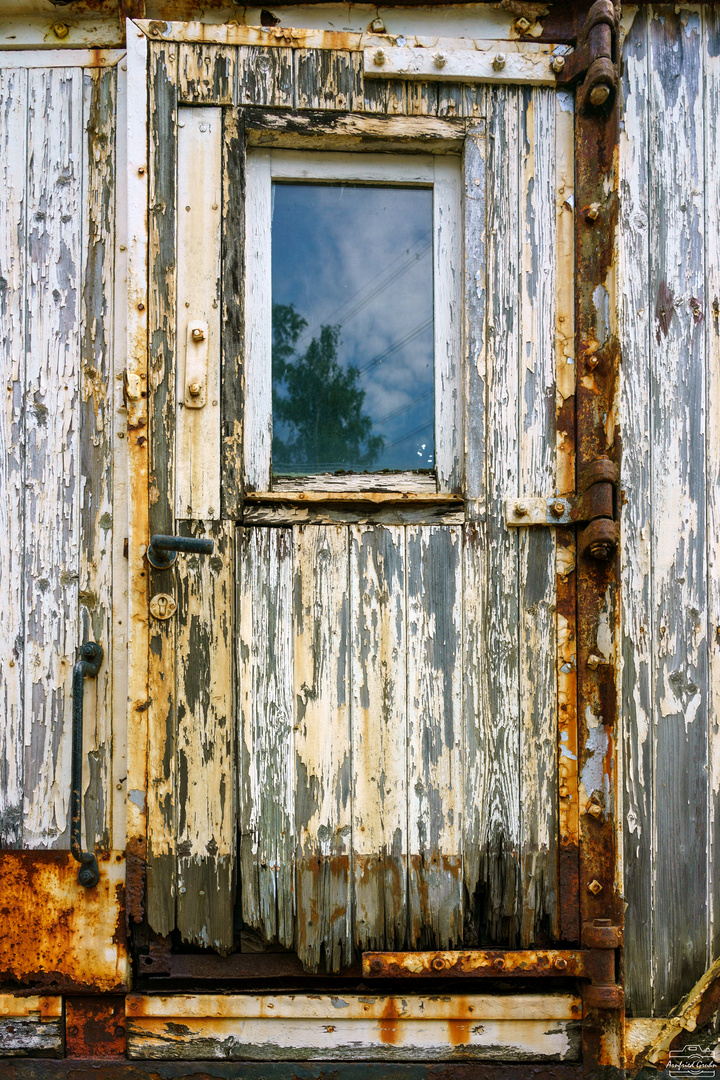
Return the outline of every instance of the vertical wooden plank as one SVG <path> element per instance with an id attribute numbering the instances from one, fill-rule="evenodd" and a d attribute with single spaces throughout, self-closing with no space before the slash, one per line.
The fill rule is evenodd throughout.
<path id="1" fill-rule="evenodd" d="M 352 749 L 352 835 L 354 942 L 359 950 L 405 948 L 407 909 L 407 695 L 405 533 L 403 527 L 355 526 L 350 528 L 351 662 L 350 666 Z"/>
<path id="2" fill-rule="evenodd" d="M 370 78 L 368 79 L 363 79 L 363 111 L 369 113 L 375 113 L 382 114 L 387 112 L 387 80 L 380 78 Z"/>
<path id="3" fill-rule="evenodd" d="M 720 12 L 715 8 L 705 8 L 704 12 L 705 70 L 705 220 L 706 316 L 705 321 L 707 360 L 707 483 L 708 599 L 709 691 L 708 695 L 709 741 L 709 811 L 708 828 L 709 906 L 708 965 L 720 952 L 720 870 L 718 866 L 718 825 L 720 821 L 720 131 L 717 124 L 720 111 Z"/>
<path id="4" fill-rule="evenodd" d="M 486 222 L 487 175 L 487 149 L 484 123 L 471 126 L 464 142 L 463 171 L 464 196 L 463 204 L 464 278 L 465 409 L 464 424 L 464 490 L 467 518 L 471 520 L 483 519 L 485 511 L 485 487 L 487 350 L 486 321 L 487 289 L 486 269 L 487 249 Z"/>
<path id="5" fill-rule="evenodd" d="M 390 115 L 404 115 L 407 110 L 407 83 L 400 79 L 387 80 L 386 87 L 385 112 Z"/>
<path id="6" fill-rule="evenodd" d="M 462 827 L 463 791 L 462 732 L 462 556 L 462 530 L 456 527 L 407 526 L 408 756 L 408 931 L 410 948 L 451 948 L 463 939 Z"/>
<path id="7" fill-rule="evenodd" d="M 293 50 L 289 48 L 260 48 L 251 46 L 237 48 L 237 83 L 236 100 L 238 105 L 249 105 L 292 108 L 294 100 L 294 79 Z"/>
<path id="8" fill-rule="evenodd" d="M 562 941 L 575 942 L 580 938 L 578 831 L 577 623 L 576 602 L 576 532 L 573 527 L 556 529 L 557 654 L 558 756 L 558 827 L 560 842 L 558 857 L 559 883 L 558 903 L 559 935 Z M 575 489 L 575 277 L 574 194 L 575 172 L 574 147 L 574 93 L 561 89 L 555 93 L 555 210 L 557 255 L 555 297 L 556 464 L 558 493 L 572 493 Z"/>
<path id="9" fill-rule="evenodd" d="M 619 324 L 623 353 L 620 427 L 623 433 L 622 488 L 632 494 L 623 509 L 622 554 L 623 623 L 623 654 L 622 711 L 624 719 L 624 839 L 626 926 L 625 950 L 627 1007 L 636 1017 L 653 1015 L 653 871 L 654 849 L 653 808 L 652 698 L 653 675 L 650 529 L 651 513 L 651 422 L 650 411 L 651 301 L 649 271 L 648 10 L 638 8 L 623 45 L 623 95 L 625 120 L 620 137 L 619 291 Z"/>
<path id="10" fill-rule="evenodd" d="M 557 939 L 557 738 L 555 530 L 523 528 L 519 535 L 520 679 L 520 736 L 521 804 L 520 829 L 521 891 L 520 946 L 526 947 L 545 934 Z M 520 187 L 521 237 L 519 403 L 520 454 L 519 459 L 519 494 L 529 496 L 538 491 L 556 491 L 555 444 L 555 313 L 556 263 L 555 204 L 555 90 L 527 87 L 521 93 Z"/>
<path id="11" fill-rule="evenodd" d="M 266 940 L 292 949 L 294 942 L 295 791 L 292 596 L 292 531 L 288 528 L 247 528 L 238 530 L 238 613 L 237 656 L 238 688 L 240 876 L 243 921 L 260 930 Z"/>
<path id="12" fill-rule="evenodd" d="M 116 71 L 112 68 L 89 70 L 83 73 L 84 150 L 83 155 L 83 266 L 80 404 L 80 570 L 79 597 L 82 640 L 97 640 L 104 648 L 104 661 L 96 679 L 87 681 L 84 728 L 84 762 L 87 774 L 83 782 L 83 820 L 87 849 L 110 848 L 112 827 L 113 681 L 113 435 L 114 429 L 113 374 L 113 319 L 114 313 L 113 276 L 116 173 L 115 169 Z"/>
<path id="13" fill-rule="evenodd" d="M 650 300 L 654 309 L 651 368 L 653 443 L 651 472 L 653 597 L 654 705 L 655 754 L 654 777 L 656 857 L 655 895 L 662 899 L 663 917 L 655 923 L 655 1012 L 666 1016 L 705 970 L 707 938 L 706 902 L 707 778 L 707 605 L 705 490 L 705 446 L 702 437 L 705 410 L 704 177 L 702 67 L 703 44 L 698 10 L 679 7 L 654 11 L 650 24 L 650 220 L 656 223 L 650 232 Z"/>
<path id="14" fill-rule="evenodd" d="M 177 324 L 175 490 L 175 514 L 179 519 L 212 520 L 220 518 L 220 354 L 220 294 L 222 109 L 213 107 L 178 109 Z M 189 355 L 195 347 L 189 336 L 189 324 L 198 320 L 207 323 L 207 360 L 204 402 L 201 407 L 188 407 L 186 367 Z"/>
<path id="15" fill-rule="evenodd" d="M 487 621 L 484 659 L 488 682 L 489 709 L 483 717 L 483 744 L 487 747 L 484 834 L 481 838 L 480 889 L 483 911 L 480 931 L 486 940 L 510 944 L 516 942 L 519 886 L 520 788 L 518 710 L 519 706 L 519 638 L 518 535 L 504 527 L 503 498 L 515 496 L 519 489 L 518 402 L 520 236 L 519 219 L 519 89 L 504 86 L 488 89 L 488 190 L 494 194 L 488 201 L 487 236 L 487 273 L 494 286 L 488 293 L 486 489 L 487 493 Z"/>
<path id="16" fill-rule="evenodd" d="M 243 412 L 244 308 L 245 290 L 243 278 L 245 254 L 245 152 L 244 127 L 241 110 L 223 109 L 222 186 L 221 250 L 222 298 L 221 347 L 221 486 L 222 514 L 224 518 L 237 519 L 241 515 L 243 488 Z"/>
<path id="17" fill-rule="evenodd" d="M 297 109 L 319 109 L 343 111 L 350 108 L 353 97 L 353 71 L 352 56 L 351 52 L 322 49 L 295 49 L 294 53 L 295 65 L 295 103 Z"/>
<path id="18" fill-rule="evenodd" d="M 306 969 L 336 971 L 349 963 L 352 956 L 350 868 L 351 832 L 351 751 L 349 717 L 349 668 L 348 529 L 344 526 L 309 526 L 293 527 L 294 571 L 294 661 L 297 875 L 297 952 Z"/>
<path id="19" fill-rule="evenodd" d="M 127 490 L 140 492 L 138 498 L 127 500 L 128 524 L 128 632 L 126 853 L 127 858 L 126 897 L 128 922 L 135 925 L 144 919 L 147 845 L 147 813 L 149 670 L 149 580 L 144 554 L 148 540 L 148 440 L 147 417 L 148 355 L 148 139 L 148 43 L 146 37 L 132 22 L 126 19 L 127 71 L 121 82 L 126 89 L 123 138 L 118 139 L 118 153 L 127 152 L 125 183 L 119 186 L 127 212 L 127 273 L 126 294 L 119 310 L 125 312 L 127 324 L 123 351 L 127 366 L 129 391 L 126 400 L 128 475 L 133 479 Z"/>
<path id="20" fill-rule="evenodd" d="M 272 432 L 271 333 L 271 244 L 272 188 L 270 173 L 270 152 L 254 152 L 247 163 L 245 192 L 247 208 L 245 218 L 247 226 L 244 249 L 243 312 L 242 331 L 245 341 L 242 369 L 243 415 L 243 483 L 250 491 L 266 491 L 270 489 Z"/>
<path id="21" fill-rule="evenodd" d="M 461 374 L 461 332 L 463 280 L 461 222 L 462 181 L 457 161 L 437 155 L 434 162 L 433 209 L 433 249 L 435 288 L 433 333 L 434 337 L 435 433 L 435 465 L 439 492 L 459 492 L 462 483 L 461 460 L 463 441 L 463 382 Z"/>
<path id="22" fill-rule="evenodd" d="M 438 84 L 433 82 L 428 83 L 412 80 L 407 83 L 407 106 L 406 110 L 408 115 L 438 115 Z"/>
<path id="23" fill-rule="evenodd" d="M 226 954 L 233 950 L 233 911 L 235 888 L 236 808 L 236 773 L 233 692 L 234 618 L 234 523 L 194 522 L 181 525 L 183 535 L 211 536 L 215 541 L 214 554 L 180 557 L 177 562 L 177 630 L 176 703 L 177 723 L 176 840 L 178 857 L 176 925 L 184 941 Z"/>
<path id="24" fill-rule="evenodd" d="M 438 106 L 437 115 L 449 117 L 458 117 L 463 115 L 464 97 L 464 87 L 459 83 L 438 83 Z"/>
<path id="25" fill-rule="evenodd" d="M 148 385 L 149 405 L 149 491 L 148 536 L 158 533 L 174 533 L 174 469 L 176 353 L 176 273 L 177 71 L 176 44 L 151 44 L 149 51 L 149 298 L 148 302 L 149 344 Z M 148 827 L 147 914 L 151 928 L 160 934 L 167 934 L 175 927 L 175 899 L 176 719 L 175 698 L 176 618 L 164 620 L 151 618 L 149 647 L 148 742 Z M 149 571 L 150 575 L 150 594 L 174 594 L 175 580 L 173 570 Z"/>
<path id="26" fill-rule="evenodd" d="M 80 69 L 34 70 L 28 72 L 28 225 L 26 375 L 25 412 L 26 436 L 26 472 L 24 513 L 26 524 L 25 644 L 25 810 L 24 845 L 30 847 L 67 846 L 69 835 L 68 807 L 71 736 L 70 686 L 78 639 L 79 508 L 79 336 L 81 293 L 81 253 L 82 77 Z"/>
<path id="27" fill-rule="evenodd" d="M 23 645 L 24 637 L 24 444 L 23 403 L 25 388 L 25 312 L 27 205 L 26 181 L 27 159 L 27 70 L 0 70 L 0 279 L 0 364 L 3 374 L 2 392 L 4 403 L 0 418 L 0 528 L 4 540 L 0 552 L 0 704 L 4 721 L 0 726 L 0 848 L 21 847 L 23 831 L 24 657 Z"/>
<path id="28" fill-rule="evenodd" d="M 179 52 L 178 71 L 178 100 L 183 103 L 212 105 L 233 104 L 235 95 L 236 57 L 239 50 L 231 46 L 180 43 L 176 46 Z"/>

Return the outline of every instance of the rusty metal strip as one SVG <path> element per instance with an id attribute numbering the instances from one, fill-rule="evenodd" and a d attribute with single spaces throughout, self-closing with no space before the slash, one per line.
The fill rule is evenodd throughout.
<path id="1" fill-rule="evenodd" d="M 464 951 L 406 952 L 368 952 L 363 954 L 363 976 L 367 978 L 443 978 L 456 977 L 460 978 L 552 976 L 591 978 L 595 974 L 593 952 L 589 950 L 470 950 Z"/>
<path id="2" fill-rule="evenodd" d="M 618 797 L 616 751 L 617 702 L 616 697 L 615 644 L 617 634 L 619 566 L 617 550 L 607 558 L 595 558 L 592 546 L 579 543 L 577 558 L 579 820 L 579 874 L 581 919 L 584 924 L 600 919 L 622 928 L 623 910 L 618 872 Z M 619 466 L 620 444 L 616 426 L 615 403 L 618 379 L 619 345 L 614 321 L 613 271 L 614 241 L 618 210 L 616 158 L 619 132 L 617 103 L 614 97 L 597 108 L 587 96 L 576 112 L 576 354 L 577 364 L 576 415 L 577 477 L 599 458 L 609 458 Z M 583 1027 L 583 1056 L 587 1069 L 622 1070 L 624 1015 L 621 992 L 606 997 L 585 995 L 586 1015 Z"/>

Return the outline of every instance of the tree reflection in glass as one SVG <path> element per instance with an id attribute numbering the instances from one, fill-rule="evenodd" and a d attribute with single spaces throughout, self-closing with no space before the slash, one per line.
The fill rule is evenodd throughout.
<path id="1" fill-rule="evenodd" d="M 325 472 L 432 470 L 434 463 L 432 212 L 432 189 L 416 187 L 274 182 L 273 191 L 272 246 L 273 416 L 273 475 L 309 475 Z"/>

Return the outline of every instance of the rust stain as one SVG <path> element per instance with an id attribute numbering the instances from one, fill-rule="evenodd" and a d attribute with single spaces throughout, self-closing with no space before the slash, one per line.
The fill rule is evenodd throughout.
<path id="1" fill-rule="evenodd" d="M 69 997 L 65 999 L 66 1053 L 67 1057 L 88 1058 L 124 1057 L 126 1050 L 126 1042 L 124 997 L 94 996 L 92 997 Z"/>
<path id="2" fill-rule="evenodd" d="M 468 1045 L 471 1040 L 471 1022 L 466 1020 L 447 1020 L 447 1031 L 449 1043 L 454 1046 L 461 1046 Z"/>
<path id="3" fill-rule="evenodd" d="M 124 855 L 118 852 L 97 852 L 101 880 L 94 889 L 85 889 L 77 883 L 78 865 L 68 851 L 27 852 L 23 851 L 4 851 L 0 857 L 0 917 L 5 928 L 0 940 L 0 978 L 12 984 L 55 992 L 107 992 L 127 989 L 129 971 L 123 903 Z"/>
<path id="4" fill-rule="evenodd" d="M 382 1018 L 378 1022 L 378 1028 L 380 1041 L 384 1044 L 391 1045 L 395 1045 L 398 1040 L 398 1020 L 400 1015 L 398 1011 L 396 999 L 390 996 L 387 1000 L 383 1009 Z"/>
<path id="5" fill-rule="evenodd" d="M 663 279 L 659 285 L 655 311 L 655 317 L 657 325 L 656 332 L 656 339 L 659 345 L 661 341 L 661 336 L 667 337 L 673 317 L 675 313 L 674 308 L 675 301 L 674 294 L 672 290 Z"/>

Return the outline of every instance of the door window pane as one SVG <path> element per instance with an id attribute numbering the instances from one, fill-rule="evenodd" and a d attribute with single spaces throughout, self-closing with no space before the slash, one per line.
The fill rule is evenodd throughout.
<path id="1" fill-rule="evenodd" d="M 339 472 L 433 470 L 434 463 L 432 188 L 373 185 L 273 182 L 272 197 L 273 442 L 272 469 L 274 476 Z"/>

